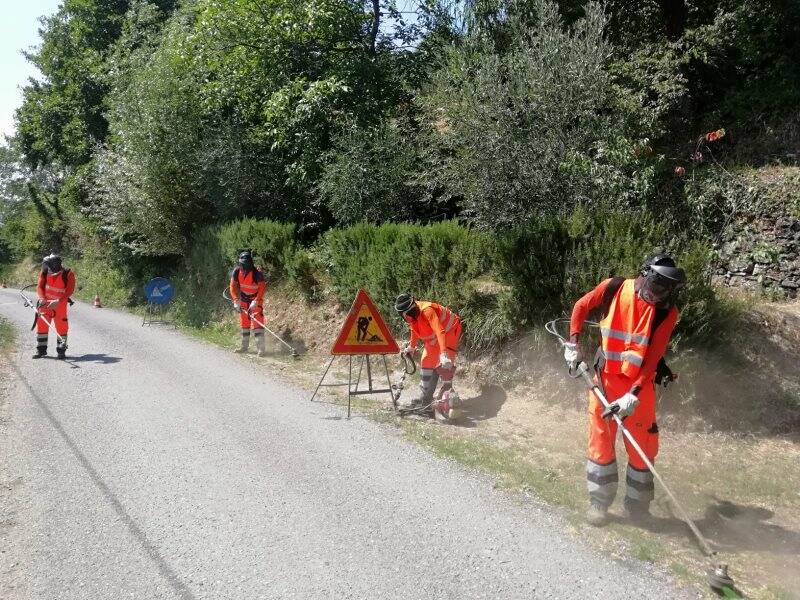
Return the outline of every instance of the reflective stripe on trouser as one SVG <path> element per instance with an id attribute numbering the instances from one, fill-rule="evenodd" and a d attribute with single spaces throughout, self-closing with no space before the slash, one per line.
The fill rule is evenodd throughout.
<path id="1" fill-rule="evenodd" d="M 651 381 L 643 386 L 638 395 L 640 403 L 632 415 L 624 419 L 623 423 L 650 461 L 654 463 L 658 450 L 658 430 L 655 420 L 655 388 Z M 614 419 L 602 419 L 604 407 L 590 390 L 589 396 L 588 459 L 598 465 L 608 465 L 616 460 L 615 441 L 618 427 Z M 609 402 L 615 401 L 629 391 L 632 385 L 632 380 L 621 374 L 610 374 L 602 372 L 600 376 L 602 387 Z M 638 474 L 648 471 L 645 463 L 626 437 L 623 437 L 629 464 Z"/>
<path id="2" fill-rule="evenodd" d="M 422 368 L 420 371 L 420 378 L 421 376 L 420 386 L 421 398 L 426 401 L 432 400 L 439 379 L 439 375 L 435 369 Z"/>
<path id="3" fill-rule="evenodd" d="M 641 511 L 645 512 L 649 510 L 649 505 L 654 497 L 654 479 L 652 474 L 649 469 L 641 470 L 635 468 L 628 463 L 626 477 L 626 490 L 624 502 L 626 507 L 633 512 Z"/>
<path id="4" fill-rule="evenodd" d="M 617 492 L 618 486 L 618 470 L 616 461 L 603 465 L 597 463 L 591 460 L 587 460 L 587 486 L 591 502 L 602 507 L 607 508 L 612 504 Z"/>
<path id="5" fill-rule="evenodd" d="M 265 343 L 264 330 L 260 328 L 258 329 L 254 329 L 253 333 L 255 338 L 256 348 L 259 352 L 265 352 L 266 348 Z"/>
<path id="6" fill-rule="evenodd" d="M 48 344 L 48 333 L 46 332 L 42 334 L 37 332 L 36 336 L 37 342 L 37 348 L 47 349 Z"/>

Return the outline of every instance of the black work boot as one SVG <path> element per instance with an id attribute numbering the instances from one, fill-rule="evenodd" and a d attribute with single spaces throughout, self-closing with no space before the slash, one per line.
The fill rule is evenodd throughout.
<path id="1" fill-rule="evenodd" d="M 44 347 L 39 346 L 41 347 L 37 347 L 37 352 L 31 357 L 34 359 L 39 359 L 47 356 L 47 349 L 48 348 Z"/>
<path id="2" fill-rule="evenodd" d="M 61 342 L 57 344 L 56 348 L 57 354 L 58 359 L 65 359 L 66 355 L 67 345 L 67 337 L 63 335 Z"/>

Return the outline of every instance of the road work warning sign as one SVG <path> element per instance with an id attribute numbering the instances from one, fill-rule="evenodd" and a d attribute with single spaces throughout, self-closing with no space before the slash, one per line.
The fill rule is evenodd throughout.
<path id="1" fill-rule="evenodd" d="M 362 289 L 358 293 L 353 303 L 338 337 L 331 351 L 333 355 L 390 354 L 399 352 L 399 347 L 389 331 L 382 317 L 368 294 Z"/>

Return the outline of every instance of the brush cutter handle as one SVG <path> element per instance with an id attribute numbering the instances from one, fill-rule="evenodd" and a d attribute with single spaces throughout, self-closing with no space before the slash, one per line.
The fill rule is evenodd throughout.
<path id="1" fill-rule="evenodd" d="M 411 375 L 415 373 L 417 369 L 416 363 L 413 358 L 404 352 L 401 352 L 400 355 L 401 360 L 403 363 L 403 370 L 405 375 Z"/>

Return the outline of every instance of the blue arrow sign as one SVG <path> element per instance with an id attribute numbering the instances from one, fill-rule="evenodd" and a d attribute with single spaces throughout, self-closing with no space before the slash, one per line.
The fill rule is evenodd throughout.
<path id="1" fill-rule="evenodd" d="M 146 285 L 144 289 L 146 298 L 149 303 L 159 305 L 164 305 L 168 303 L 173 299 L 175 292 L 174 286 L 170 280 L 162 277 L 158 277 L 150 280 Z"/>

